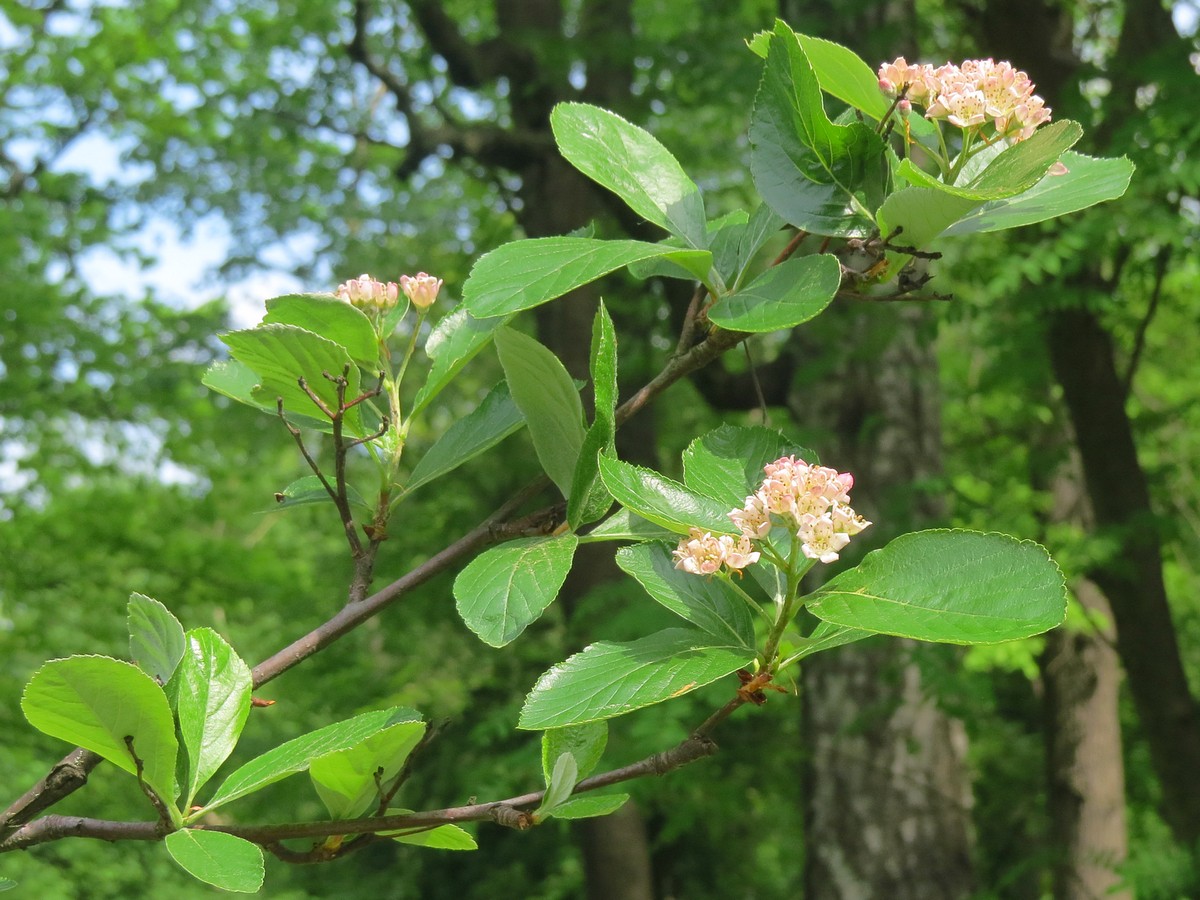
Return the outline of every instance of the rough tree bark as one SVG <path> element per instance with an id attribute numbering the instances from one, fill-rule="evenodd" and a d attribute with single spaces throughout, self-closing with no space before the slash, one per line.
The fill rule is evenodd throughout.
<path id="1" fill-rule="evenodd" d="M 893 639 L 846 647 L 815 656 L 804 664 L 803 687 L 807 746 L 806 899 L 852 900 L 875 897 L 920 900 L 967 897 L 971 890 L 970 788 L 963 763 L 967 740 L 961 723 L 947 716 L 923 690 L 919 669 L 911 660 L 912 646 Z M 940 471 L 940 438 L 936 368 L 929 335 L 921 332 L 929 311 L 911 307 L 842 308 L 824 317 L 839 320 L 838 336 L 823 340 L 844 356 L 850 347 L 855 356 L 802 396 L 806 408 L 823 407 L 825 421 L 837 421 L 833 447 L 821 447 L 823 460 L 855 474 L 854 506 L 877 522 L 873 541 L 938 518 L 938 500 L 915 492 L 914 485 Z"/>

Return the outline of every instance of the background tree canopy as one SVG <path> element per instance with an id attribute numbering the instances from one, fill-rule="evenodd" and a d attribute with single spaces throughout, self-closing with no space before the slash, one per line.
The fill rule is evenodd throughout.
<path id="1" fill-rule="evenodd" d="M 188 625 L 212 625 L 248 660 L 259 660 L 325 619 L 342 602 L 351 570 L 323 508 L 274 514 L 272 495 L 304 472 L 282 429 L 200 386 L 238 296 L 267 283 L 325 290 L 359 273 L 435 272 L 455 297 L 475 258 L 507 240 L 592 228 L 601 236 L 660 236 L 560 160 L 548 124 L 555 102 L 582 99 L 651 129 L 702 183 L 710 214 L 741 207 L 751 190 L 744 133 L 760 70 L 743 41 L 778 17 L 875 60 L 1004 57 L 1029 73 L 1055 112 L 1087 126 L 1085 154 L 1131 157 L 1139 169 L 1124 199 L 1048 225 L 943 241 L 934 285 L 954 301 L 882 310 L 848 306 L 787 338 L 769 337 L 684 383 L 621 433 L 622 456 L 668 469 L 694 435 L 724 421 L 758 421 L 759 390 L 775 423 L 824 455 L 872 474 L 871 517 L 897 533 L 917 523 L 954 524 L 1036 538 L 1052 550 L 1076 591 L 1067 627 L 1046 637 L 959 653 L 940 648 L 844 651 L 804 675 L 804 713 L 781 697 L 722 731 L 720 755 L 667 778 L 631 784 L 637 808 L 583 825 L 556 824 L 523 834 L 483 826 L 473 855 L 380 844 L 334 866 L 272 866 L 272 897 L 340 897 L 351 880 L 364 895 L 579 897 L 1091 896 L 1111 888 L 1164 899 L 1200 893 L 1200 710 L 1200 526 L 1200 380 L 1195 379 L 1200 172 L 1195 4 L 1128 2 L 615 2 L 534 0 L 221 4 L 149 0 L 118 6 L 51 1 L 6 4 L 0 12 L 0 486 L 0 693 L 0 769 L 6 805 L 44 775 L 63 747 L 26 726 L 14 699 L 42 660 L 77 653 L 124 654 L 126 597 L 134 590 L 161 599 Z M 564 601 L 504 653 L 482 647 L 454 613 L 449 572 L 269 686 L 279 704 L 255 714 L 249 753 L 368 707 L 415 706 L 442 730 L 402 798 L 417 810 L 518 793 L 540 778 L 536 740 L 512 730 L 525 691 L 546 667 L 585 642 L 640 634 L 657 612 L 635 602 L 597 566 L 573 572 Z M 139 896 L 148 882 L 176 897 L 209 894 L 142 844 L 98 845 L 80 840 L 0 857 L 0 872 L 34 896 Z M 455 490 L 417 494 L 405 531 L 386 544 L 380 578 L 404 572 L 502 503 L 515 478 L 538 471 L 522 435 L 459 474 Z M 662 362 L 691 295 L 671 282 L 613 277 L 600 285 L 617 325 L 647 337 L 621 360 L 623 385 L 636 386 Z M 715 687 L 613 724 L 616 765 L 679 741 L 723 696 Z M 576 300 L 538 313 L 539 334 L 583 378 L 596 292 L 584 289 Z M 219 265 L 198 286 L 172 282 L 151 236 L 169 222 L 187 237 L 218 234 Z M 145 799 L 103 767 L 59 812 L 137 818 Z M 300 821 L 316 811 L 280 784 L 245 810 L 262 821 Z M 472 408 L 495 380 L 497 364 L 479 361 L 476 380 L 436 412 L 444 425 Z M 829 861 L 841 855 L 864 880 L 847 887 Z"/>

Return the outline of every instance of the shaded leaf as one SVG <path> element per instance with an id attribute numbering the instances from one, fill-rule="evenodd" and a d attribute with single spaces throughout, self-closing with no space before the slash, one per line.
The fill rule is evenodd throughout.
<path id="1" fill-rule="evenodd" d="M 541 747 L 543 774 L 548 785 L 551 781 L 555 761 L 564 753 L 569 753 L 574 757 L 577 767 L 577 780 L 585 778 L 593 771 L 602 757 L 607 743 L 608 727 L 606 722 L 601 721 L 561 728 L 548 729 L 543 733 Z"/>
<path id="2" fill-rule="evenodd" d="M 787 259 L 779 265 L 770 267 L 749 284 L 733 294 L 721 297 L 708 312 L 709 319 L 725 329 L 758 333 L 791 328 L 818 316 L 830 303 L 841 284 L 841 268 L 837 259 L 828 253 Z"/>
<path id="3" fill-rule="evenodd" d="M 425 382 L 414 399 L 410 417 L 416 415 L 428 405 L 465 365 L 473 357 L 490 341 L 494 331 L 506 322 L 508 318 L 496 318 L 484 320 L 474 318 L 462 307 L 444 317 L 433 329 L 425 343 L 425 352 L 432 362 Z"/>
<path id="4" fill-rule="evenodd" d="M 513 398 L 525 419 L 539 460 L 546 472 L 559 488 L 565 498 L 570 496 L 575 467 L 584 438 L 583 409 L 576 386 L 557 356 L 533 338 L 508 328 L 495 332 L 494 341 Z"/>
<path id="5" fill-rule="evenodd" d="M 844 125 L 833 124 L 824 111 L 821 87 L 794 32 L 784 22 L 777 22 L 770 44 L 762 82 L 757 93 L 750 128 L 752 177 L 761 196 L 785 221 L 816 234 L 865 237 L 876 227 L 871 213 L 881 204 L 889 177 L 883 141 L 871 127 L 859 121 Z"/>
<path id="6" fill-rule="evenodd" d="M 504 646 L 521 634 L 528 625 L 537 620 L 555 598 L 569 571 L 578 541 L 575 535 L 568 533 L 556 536 L 521 538 L 487 550 L 465 567 L 455 579 L 453 590 L 459 613 L 465 623 L 483 642 L 496 647 Z"/>
<path id="7" fill-rule="evenodd" d="M 678 532 L 664 527 L 641 517 L 622 506 L 602 523 L 587 533 L 580 536 L 580 543 L 588 543 L 609 540 L 632 541 L 657 540 L 675 540 L 678 536 Z"/>
<path id="8" fill-rule="evenodd" d="M 666 608 L 725 643 L 750 650 L 754 650 L 754 628 L 750 610 L 744 599 L 736 594 L 735 589 L 719 578 L 697 576 L 675 568 L 671 553 L 667 546 L 659 542 L 645 542 L 622 548 L 616 553 L 616 562 L 621 569 L 637 580 L 652 598 Z"/>
<path id="9" fill-rule="evenodd" d="M 629 800 L 630 795 L 623 793 L 615 794 L 591 794 L 573 797 L 556 806 L 550 814 L 555 818 L 569 820 L 583 819 L 608 815 L 616 811 Z"/>
<path id="10" fill-rule="evenodd" d="M 185 651 L 184 628 L 170 611 L 159 601 L 136 592 L 131 594 L 127 607 L 127 621 L 130 640 L 130 655 L 135 664 L 161 684 L 165 684 L 169 680 Z"/>
<path id="11" fill-rule="evenodd" d="M 1062 573 L 1041 545 L 999 534 L 954 530 L 931 530 L 904 535 L 868 554 L 858 566 L 840 574 L 812 594 L 805 608 L 821 619 L 842 626 L 921 640 L 964 644 L 995 643 L 1039 634 L 1060 624 L 1065 616 L 1066 592 Z"/>
<path id="12" fill-rule="evenodd" d="M 721 502 L 693 492 L 684 486 L 652 470 L 632 465 L 603 455 L 599 460 L 600 473 L 605 485 L 616 500 L 643 518 L 679 534 L 687 534 L 691 526 L 721 534 L 736 534 L 737 530 L 727 515 L 729 509 Z"/>
<path id="13" fill-rule="evenodd" d="M 737 426 L 725 424 L 692 441 L 683 454 L 684 482 L 689 489 L 715 499 L 733 509 L 742 507 L 746 499 L 759 485 L 765 476 L 764 465 L 786 456 L 795 456 L 814 464 L 817 458 L 811 451 L 793 443 L 778 431 L 761 426 Z"/>
<path id="14" fill-rule="evenodd" d="M 261 888 L 265 875 L 263 852 L 259 846 L 234 835 L 194 829 L 183 829 L 167 835 L 163 841 L 167 851 L 177 864 L 198 880 L 232 892 L 255 893 Z"/>
<path id="15" fill-rule="evenodd" d="M 744 667 L 754 656 L 754 651 L 721 643 L 705 632 L 683 628 L 666 630 L 629 643 L 597 642 L 544 673 L 526 699 L 517 727 L 524 729 L 542 730 L 610 718 L 684 694 Z"/>
<path id="16" fill-rule="evenodd" d="M 466 416 L 455 421 L 433 444 L 414 468 L 404 490 L 409 492 L 452 471 L 464 463 L 488 450 L 519 429 L 525 423 L 522 414 L 504 381 L 497 383 L 480 404 Z"/>
<path id="17" fill-rule="evenodd" d="M 308 505 L 332 502 L 332 499 L 316 475 L 307 475 L 295 480 L 276 495 L 273 504 L 266 508 L 267 512 L 281 511 Z M 347 484 L 347 496 L 351 505 L 363 510 L 368 510 L 369 506 L 354 486 Z"/>

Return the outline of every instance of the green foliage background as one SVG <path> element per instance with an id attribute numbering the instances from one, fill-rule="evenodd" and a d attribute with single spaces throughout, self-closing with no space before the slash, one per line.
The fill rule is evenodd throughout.
<path id="1" fill-rule="evenodd" d="M 163 600 L 188 627 L 212 626 L 252 663 L 322 621 L 341 604 L 350 567 L 325 507 L 271 514 L 272 494 L 303 472 L 282 429 L 199 386 L 229 312 L 221 298 L 182 309 L 147 296 L 96 296 L 76 263 L 89 248 L 109 247 L 140 263 L 135 234 L 151 210 L 191 228 L 213 213 L 228 223 L 236 248 L 217 281 L 256 269 L 260 251 L 284 238 L 314 249 L 283 264 L 316 290 L 359 272 L 436 271 L 455 295 L 474 257 L 515 235 L 505 187 L 486 181 L 471 164 L 426 164 L 405 185 L 391 175 L 404 159 L 371 128 L 373 86 L 342 52 L 351 5 L 283 2 L 244 7 L 148 0 L 60 15 L 23 3 L 0 10 L 17 37 L 0 72 L 0 324 L 0 491 L 0 697 L 0 788 L 6 803 L 44 774 L 65 747 L 26 726 L 14 698 L 42 660 L 78 653 L 125 655 L 124 603 L 132 590 Z M 1198 264 L 1194 199 L 1200 188 L 1199 126 L 1192 110 L 1155 103 L 1151 139 L 1115 132 L 1109 142 L 1140 164 L 1133 191 L 1119 204 L 982 243 L 949 242 L 936 285 L 958 297 L 937 312 L 946 452 L 945 488 L 954 524 L 1039 537 L 1069 572 L 1111 551 L 1104 539 L 1045 524 L 1050 497 L 1036 475 L 1056 462 L 1062 421 L 1039 338 L 1039 313 L 1068 299 L 1096 305 L 1129 357 L 1157 292 L 1129 403 L 1168 549 L 1167 580 L 1193 686 L 1200 690 L 1199 530 L 1200 381 L 1195 378 Z M 554 609 L 505 652 L 484 647 L 460 624 L 446 574 L 261 692 L 280 703 L 254 713 L 233 765 L 292 736 L 370 707 L 411 705 L 445 727 L 441 738 L 400 797 L 406 807 L 435 807 L 522 792 L 540 779 L 536 738 L 512 730 L 525 691 L 545 668 L 586 640 L 634 638 L 669 617 L 619 585 L 591 593 L 567 621 Z M 802 881 L 801 724 L 797 705 L 780 698 L 721 734 L 721 756 L 670 778 L 630 786 L 648 822 L 658 883 L 676 896 L 797 897 Z M 768 25 L 776 10 L 766 3 L 636 3 L 635 83 L 625 115 L 653 130 L 701 180 L 712 212 L 740 203 L 747 187 L 743 133 L 758 70 L 740 39 Z M 1036 639 L 968 652 L 964 667 L 942 647 L 917 653 L 941 704 L 965 720 L 971 737 L 980 897 L 1037 896 L 1047 884 Z M 382 844 L 336 866 L 294 868 L 268 861 L 270 897 L 340 897 L 349 882 L 364 896 L 441 897 L 518 894 L 545 899 L 580 895 L 583 867 L 570 827 L 557 822 L 526 834 L 480 827 L 480 850 L 468 857 Z M 31 897 L 85 897 L 210 896 L 151 846 L 70 841 L 0 858 L 0 871 Z M 381 581 L 402 573 L 499 504 L 536 465 L 521 434 L 455 476 L 455 489 L 418 493 L 403 531 L 387 544 Z M 1131 851 L 1126 873 L 1141 897 L 1181 897 L 1198 876 L 1153 811 L 1157 788 L 1131 711 L 1124 710 Z M 713 687 L 615 723 L 606 764 L 629 762 L 677 741 L 723 697 Z M 720 423 L 691 385 L 677 385 L 659 405 L 660 464 L 666 471 L 690 437 Z M 379 48 L 404 59 L 411 83 L 439 85 L 440 71 L 416 38 L 404 3 L 376 3 Z M 129 780 L 104 767 L 56 812 L 142 819 L 145 803 Z M 663 353 L 667 299 L 616 280 L 605 287 L 620 327 L 649 335 L 644 353 Z M 918 3 L 924 59 L 975 54 L 955 5 Z M 54 166 L 55 153 L 85 132 L 117 143 L 127 177 L 111 181 Z M 1132 247 L 1118 292 L 1065 298 L 1059 283 L 1088 257 L 1115 258 L 1118 245 Z M 238 814 L 255 821 L 290 821 L 320 814 L 319 802 L 285 782 L 251 798 Z M 472 370 L 478 378 L 431 418 L 443 427 L 474 405 L 499 374 L 482 358 Z M 475 39 L 497 32 L 491 5 L 462 0 L 444 5 Z M 1114 32 L 1107 5 L 1078 2 L 1076 12 L 1102 59 Z M 831 3 L 827 21 L 791 24 L 837 37 L 875 7 Z M 855 45 L 867 58 L 892 59 L 908 38 L 884 24 Z M 46 149 L 47 167 L 21 183 L 8 162 L 32 136 Z M 505 119 L 505 96 L 486 89 L 460 103 L 462 116 Z M 538 66 L 568 74 L 577 48 L 568 42 L 533 47 Z M 1103 97 L 1064 113 L 1102 120 Z M 1170 265 L 1156 289 L 1156 263 L 1167 253 Z"/>

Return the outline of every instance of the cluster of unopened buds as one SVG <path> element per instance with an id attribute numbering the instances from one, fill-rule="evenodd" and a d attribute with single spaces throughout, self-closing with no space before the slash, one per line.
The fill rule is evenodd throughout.
<path id="1" fill-rule="evenodd" d="M 711 575 L 723 567 L 736 572 L 758 561 L 761 555 L 754 543 L 768 537 L 773 527 L 782 526 L 799 538 L 804 557 L 827 563 L 834 562 L 853 536 L 871 525 L 850 506 L 849 492 L 853 485 L 853 476 L 828 467 L 811 465 L 789 455 L 764 466 L 765 477 L 756 492 L 746 498 L 744 507 L 729 512 L 729 517 L 741 532 L 740 536 L 716 535 L 693 527 L 674 552 L 677 568 L 694 574 Z"/>
<path id="2" fill-rule="evenodd" d="M 424 310 L 431 307 L 438 295 L 444 281 L 422 272 L 415 276 L 402 275 L 399 283 L 377 281 L 367 274 L 340 284 L 335 294 L 338 298 L 365 311 L 386 311 L 395 307 L 401 291 L 417 309 Z"/>
<path id="3" fill-rule="evenodd" d="M 1033 93 L 1034 86 L 1025 72 L 1017 70 L 1007 61 L 995 62 L 991 59 L 965 61 L 960 65 L 946 64 L 936 68 L 927 64 L 909 65 L 903 57 L 882 65 L 878 71 L 879 87 L 890 98 L 900 97 L 897 108 L 906 114 L 915 104 L 925 108 L 925 117 L 932 120 L 944 119 L 962 129 L 976 129 L 991 124 L 995 135 L 1014 143 L 1029 138 L 1039 125 L 1049 121 L 1051 111 L 1040 97 Z"/>
<path id="4" fill-rule="evenodd" d="M 396 307 L 399 295 L 399 286 L 394 282 L 383 283 L 375 280 L 368 274 L 363 274 L 359 278 L 348 281 L 339 285 L 336 294 L 338 298 L 364 311 L 386 310 Z"/>

